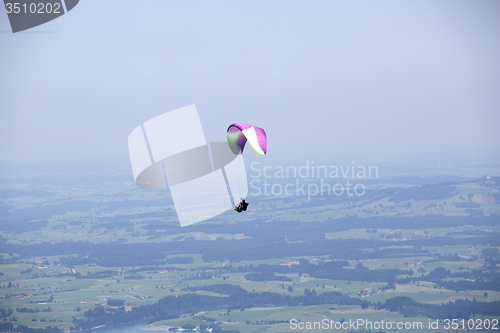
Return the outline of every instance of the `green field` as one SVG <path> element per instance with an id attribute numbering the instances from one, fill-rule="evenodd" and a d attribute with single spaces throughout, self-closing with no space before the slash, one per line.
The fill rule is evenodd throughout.
<path id="1" fill-rule="evenodd" d="M 437 200 L 412 199 L 395 203 L 394 194 L 334 202 L 321 197 L 311 199 L 274 197 L 254 199 L 249 213 L 235 216 L 232 211 L 196 226 L 179 229 L 173 205 L 164 193 L 140 190 L 131 184 L 59 186 L 18 182 L 2 184 L 3 189 L 23 194 L 2 199 L 11 212 L 32 212 L 46 217 L 29 220 L 23 229 L 1 229 L 5 250 L 1 250 L 0 281 L 0 309 L 14 311 L 2 320 L 41 329 L 51 324 L 67 330 L 74 326 L 73 320 L 84 318 L 84 312 L 101 306 L 110 310 L 109 300 L 122 300 L 126 311 L 147 304 L 155 304 L 166 296 L 182 297 L 189 294 L 224 297 L 228 295 L 193 288 L 222 284 L 238 286 L 250 293 L 272 293 L 299 298 L 312 289 L 317 294 L 337 292 L 352 298 L 378 304 L 402 295 L 420 303 L 441 305 L 460 300 L 474 300 L 478 302 L 500 302 L 500 290 L 486 289 L 453 290 L 442 287 L 438 283 L 480 281 L 471 272 L 497 273 L 500 265 L 497 241 L 489 236 L 500 234 L 500 223 L 481 224 L 477 223 L 443 226 L 438 223 L 424 228 L 418 225 L 345 227 L 341 230 L 324 231 L 316 241 L 342 242 L 346 240 L 359 243 L 358 249 L 365 257 L 336 257 L 336 253 L 266 255 L 265 259 L 207 260 L 205 250 L 194 250 L 198 245 L 211 252 L 224 241 L 248 246 L 261 239 L 269 247 L 278 241 L 264 238 L 272 235 L 253 233 L 251 227 L 261 222 L 269 226 L 287 221 L 314 226 L 318 223 L 331 224 L 333 229 L 347 217 L 356 215 L 360 218 L 379 218 L 386 222 L 393 218 L 465 217 L 470 215 L 459 203 L 480 207 L 480 218 L 495 216 L 500 210 L 495 198 L 499 188 L 490 181 L 469 181 L 456 184 L 452 194 Z M 374 323 L 420 322 L 428 326 L 428 317 L 406 317 L 400 313 L 356 305 L 322 304 L 311 306 L 276 306 L 269 304 L 264 307 L 218 307 L 195 313 L 185 311 L 176 319 L 154 321 L 151 325 L 158 328 L 207 325 L 214 321 L 221 323 L 224 330 L 238 330 L 243 333 L 264 331 L 287 332 L 294 330 L 309 331 L 319 329 L 291 329 L 290 319 L 314 323 L 326 319 L 336 322 L 362 319 Z M 245 275 L 262 265 L 298 267 L 298 260 L 305 260 L 316 267 L 340 260 L 348 265 L 342 271 L 353 270 L 359 265 L 371 271 L 398 269 L 412 273 L 395 277 L 402 280 L 387 290 L 388 281 L 379 281 L 318 278 L 311 272 L 275 273 L 276 278 L 287 280 L 251 281 Z M 157 260 L 158 264 L 127 263 L 126 258 L 136 253 L 120 253 L 123 264 L 100 263 L 91 250 L 82 249 L 81 244 L 107 245 L 116 243 L 143 246 L 179 244 L 179 250 L 169 250 Z M 283 247 L 310 243 L 314 249 L 314 240 L 302 239 L 302 234 L 289 232 L 282 237 Z M 65 249 L 63 254 L 25 255 L 24 251 L 36 246 L 48 250 L 51 246 Z M 410 189 L 410 184 L 381 181 L 369 185 L 379 191 L 392 188 Z M 449 270 L 450 278 L 426 279 L 435 269 Z M 52 214 L 43 213 L 66 204 L 76 208 Z M 28 190 L 46 190 L 46 195 L 29 197 Z M 388 251 L 394 255 L 383 257 L 371 257 L 379 251 Z M 474 318 L 494 318 L 478 313 Z M 185 244 L 193 244 L 193 251 L 186 250 Z M 423 329 L 413 328 L 403 331 L 417 332 Z M 446 332 L 441 321 L 439 332 Z M 371 290 L 370 296 L 363 294 L 363 290 Z M 72 245 L 80 246 L 72 252 Z M 492 258 L 483 253 L 494 253 Z M 489 243 L 481 239 L 492 239 Z M 127 202 L 134 202 L 129 208 Z"/>

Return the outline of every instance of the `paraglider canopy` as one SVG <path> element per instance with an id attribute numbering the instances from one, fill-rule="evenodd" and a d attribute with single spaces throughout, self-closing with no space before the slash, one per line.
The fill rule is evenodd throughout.
<path id="1" fill-rule="evenodd" d="M 230 148 L 233 153 L 240 156 L 243 152 L 247 140 L 256 153 L 260 155 L 266 155 L 267 149 L 267 137 L 266 133 L 263 129 L 258 127 L 240 123 L 234 123 L 229 126 L 227 133 L 227 140 Z"/>

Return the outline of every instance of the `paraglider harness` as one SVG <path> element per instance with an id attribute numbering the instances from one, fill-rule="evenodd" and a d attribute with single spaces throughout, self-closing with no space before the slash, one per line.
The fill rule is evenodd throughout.
<path id="1" fill-rule="evenodd" d="M 243 212 L 241 211 L 246 211 L 249 204 L 243 199 L 242 200 L 239 205 L 235 207 L 235 211 L 237 211 L 239 213 Z"/>

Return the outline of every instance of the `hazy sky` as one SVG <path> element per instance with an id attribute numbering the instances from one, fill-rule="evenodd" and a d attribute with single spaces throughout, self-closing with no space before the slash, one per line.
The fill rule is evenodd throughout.
<path id="1" fill-rule="evenodd" d="M 128 163 L 127 137 L 135 127 L 159 114 L 195 103 L 208 141 L 224 141 L 227 126 L 234 122 L 255 124 L 268 132 L 268 153 L 275 159 L 323 159 L 333 163 L 346 160 L 390 160 L 437 158 L 500 157 L 500 1 L 138 1 L 82 0 L 72 11 L 55 20 L 22 33 L 11 34 L 6 12 L 0 12 L 0 113 L 1 164 L 73 161 L 81 163 L 111 160 Z"/>

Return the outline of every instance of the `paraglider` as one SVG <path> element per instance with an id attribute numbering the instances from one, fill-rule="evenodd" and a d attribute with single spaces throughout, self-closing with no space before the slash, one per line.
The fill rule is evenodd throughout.
<path id="1" fill-rule="evenodd" d="M 246 199 L 242 199 L 242 200 L 239 205 L 236 206 L 234 210 L 238 212 L 239 213 L 243 212 L 241 211 L 246 211 L 249 204 L 244 200 Z"/>
<path id="2" fill-rule="evenodd" d="M 242 210 L 245 211 L 246 211 L 249 204 L 245 202 L 245 199 L 243 199 L 240 205 L 241 205 Z"/>
<path id="3" fill-rule="evenodd" d="M 241 155 L 247 141 L 249 142 L 251 146 L 257 154 L 262 155 L 266 155 L 267 149 L 267 137 L 266 133 L 263 129 L 258 127 L 240 123 L 233 123 L 228 127 L 227 134 L 227 140 L 230 148 L 232 152 L 236 155 Z"/>
<path id="4" fill-rule="evenodd" d="M 141 188 L 148 189 L 169 190 L 180 226 L 184 227 L 212 218 L 235 208 L 235 205 L 248 195 L 248 179 L 244 162 L 243 155 L 234 154 L 229 147 L 227 140 L 222 139 L 218 142 L 207 142 L 195 105 L 190 105 L 185 107 L 163 113 L 141 124 L 132 130 L 128 138 L 128 144 L 131 166 L 135 184 Z M 224 136 L 225 124 L 219 133 Z M 260 156 L 250 150 L 246 150 L 256 157 Z M 240 205 L 243 213 L 244 205 Z"/>
<path id="5" fill-rule="evenodd" d="M 267 151 L 267 137 L 266 133 L 263 129 L 258 127 L 240 123 L 233 123 L 228 127 L 227 134 L 227 138 L 228 144 L 232 152 L 236 155 L 242 155 L 247 141 L 248 141 L 255 152 L 259 155 L 266 155 Z M 239 205 L 235 206 L 235 210 L 239 213 L 247 210 L 248 204 L 242 197 Z"/>

